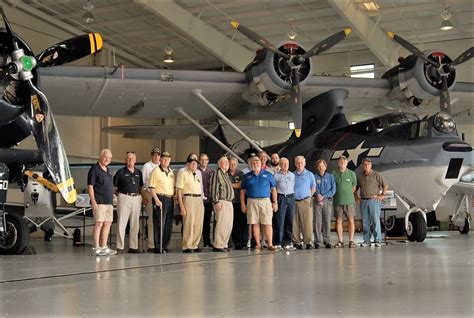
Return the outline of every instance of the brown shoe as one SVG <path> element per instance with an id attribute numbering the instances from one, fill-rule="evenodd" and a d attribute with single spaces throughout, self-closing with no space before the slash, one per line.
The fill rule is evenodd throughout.
<path id="1" fill-rule="evenodd" d="M 137 254 L 141 252 L 137 249 L 135 249 L 129 248 L 128 251 L 128 253 L 136 253 Z"/>
<path id="2" fill-rule="evenodd" d="M 260 252 L 261 250 L 261 246 L 255 246 L 255 250 L 256 252 Z"/>
<path id="3" fill-rule="evenodd" d="M 277 248 L 274 246 L 270 246 L 266 248 L 270 251 L 277 251 Z"/>
<path id="4" fill-rule="evenodd" d="M 123 249 L 117 249 L 116 248 L 117 254 L 123 254 L 124 253 Z"/>

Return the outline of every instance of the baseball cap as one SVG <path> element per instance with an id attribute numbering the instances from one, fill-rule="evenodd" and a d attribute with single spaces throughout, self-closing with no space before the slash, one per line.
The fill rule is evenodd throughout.
<path id="1" fill-rule="evenodd" d="M 169 152 L 166 151 L 162 153 L 161 156 L 162 157 L 166 157 L 171 158 L 171 156 Z"/>
<path id="2" fill-rule="evenodd" d="M 372 160 L 369 158 L 367 157 L 363 159 L 363 163 L 364 161 L 367 162 L 372 163 Z"/>
<path id="3" fill-rule="evenodd" d="M 151 150 L 151 154 L 152 154 L 156 153 L 161 154 L 161 152 L 159 148 L 155 147 Z"/>
<path id="4" fill-rule="evenodd" d="M 199 163 L 198 156 L 194 153 L 190 153 L 192 154 L 189 154 L 187 158 L 186 163 L 190 163 L 194 161 L 198 163 Z"/>
<path id="5" fill-rule="evenodd" d="M 259 157 L 254 153 L 251 153 L 248 158 L 248 162 L 250 163 L 257 160 L 260 161 Z"/>

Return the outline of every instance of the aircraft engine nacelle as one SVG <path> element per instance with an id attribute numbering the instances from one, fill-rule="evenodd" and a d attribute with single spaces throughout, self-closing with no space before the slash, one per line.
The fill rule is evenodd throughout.
<path id="1" fill-rule="evenodd" d="M 382 77 L 389 80 L 393 87 L 387 95 L 389 108 L 394 104 L 400 106 L 407 106 L 410 108 L 418 108 L 425 100 L 430 100 L 440 95 L 442 80 L 441 74 L 443 73 L 442 66 L 452 61 L 447 55 L 441 52 L 433 50 L 429 50 L 424 52 L 428 57 L 441 62 L 441 68 L 439 69 L 415 55 L 411 55 L 401 60 L 399 65 L 387 71 Z M 448 88 L 451 88 L 455 83 L 455 70 L 451 70 L 447 75 Z"/>
<path id="2" fill-rule="evenodd" d="M 292 60 L 288 63 L 284 58 L 272 52 L 263 49 L 257 53 L 253 62 L 245 70 L 249 84 L 248 88 L 243 93 L 243 97 L 249 102 L 253 104 L 268 105 L 272 104 L 278 101 L 284 96 L 289 93 L 291 81 L 291 67 L 290 65 Z M 292 41 L 278 44 L 279 50 L 290 55 L 301 55 L 305 53 L 305 49 L 296 42 Z M 311 72 L 311 61 L 308 57 L 303 64 L 297 66 L 300 77 L 300 86 L 304 85 Z"/>

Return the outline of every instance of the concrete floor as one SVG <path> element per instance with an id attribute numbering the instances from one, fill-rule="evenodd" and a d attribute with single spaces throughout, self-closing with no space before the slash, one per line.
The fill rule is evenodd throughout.
<path id="1" fill-rule="evenodd" d="M 128 254 L 106 257 L 92 257 L 89 247 L 72 247 L 70 241 L 58 237 L 47 243 L 39 239 L 32 240 L 38 254 L 30 256 L 0 256 L 0 313 L 1 317 L 14 316 L 261 316 L 375 316 L 380 317 L 403 316 L 472 316 L 474 312 L 473 303 L 474 254 L 473 235 L 461 235 L 456 232 L 431 232 L 424 243 L 404 243 L 393 241 L 394 245 L 381 247 L 283 252 L 269 252 L 235 251 L 227 253 L 212 253 L 182 254 L 177 251 L 166 255 L 144 254 Z"/>

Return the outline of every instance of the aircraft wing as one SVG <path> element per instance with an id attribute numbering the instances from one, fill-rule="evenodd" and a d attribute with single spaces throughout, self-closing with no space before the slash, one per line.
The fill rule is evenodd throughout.
<path id="1" fill-rule="evenodd" d="M 270 106 L 251 105 L 242 96 L 243 91 L 248 87 L 247 80 L 244 73 L 230 72 L 170 70 L 151 69 L 94 67 L 78 67 L 65 66 L 41 69 L 41 84 L 55 110 L 55 114 L 78 116 L 97 116 L 151 118 L 183 118 L 173 109 L 180 107 L 195 119 L 215 118 L 215 114 L 193 94 L 193 90 L 200 89 L 205 97 L 231 119 L 271 119 L 283 120 L 290 119 L 290 107 L 287 99 Z M 381 105 L 381 101 L 390 89 L 390 82 L 385 79 L 368 79 L 327 76 L 312 76 L 302 88 L 303 102 L 333 88 L 345 88 L 349 96 L 344 105 L 346 114 L 361 113 L 374 114 L 374 107 Z M 457 98 L 456 91 L 471 95 L 473 90 L 473 83 L 458 83 L 453 89 L 453 97 Z"/>

